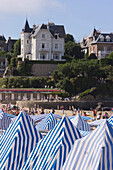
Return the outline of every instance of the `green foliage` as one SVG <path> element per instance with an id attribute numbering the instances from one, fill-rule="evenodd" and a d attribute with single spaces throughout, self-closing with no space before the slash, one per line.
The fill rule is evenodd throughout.
<path id="1" fill-rule="evenodd" d="M 101 58 L 99 62 L 100 66 L 113 65 L 113 59 L 112 59 L 108 57 L 104 58 Z"/>
<path id="2" fill-rule="evenodd" d="M 73 58 L 76 59 L 80 59 L 84 57 L 83 53 L 81 49 L 80 45 L 74 42 L 68 41 L 65 45 L 65 58 L 68 60 L 72 60 Z"/>
<path id="3" fill-rule="evenodd" d="M 97 88 L 94 87 L 90 89 L 88 89 L 80 94 L 78 99 L 80 100 L 81 98 L 88 95 L 92 95 L 92 92 Z"/>
<path id="4" fill-rule="evenodd" d="M 0 57 L 4 57 L 5 55 L 5 51 L 0 51 Z"/>
<path id="5" fill-rule="evenodd" d="M 69 34 L 66 34 L 65 41 L 65 43 L 70 42 L 68 41 L 75 42 L 73 35 Z"/>
<path id="6" fill-rule="evenodd" d="M 111 52 L 108 57 L 112 59 L 113 59 L 113 52 Z"/>
<path id="7" fill-rule="evenodd" d="M 16 56 L 16 58 L 18 54 L 19 56 L 21 52 L 21 39 L 19 39 L 19 41 L 18 39 L 14 45 L 14 56 Z"/>

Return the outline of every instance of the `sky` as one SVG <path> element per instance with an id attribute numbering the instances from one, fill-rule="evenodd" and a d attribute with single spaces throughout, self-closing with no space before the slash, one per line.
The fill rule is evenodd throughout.
<path id="1" fill-rule="evenodd" d="M 113 0 L 0 0 L 0 35 L 4 35 L 6 38 L 11 37 L 14 39 L 16 39 L 20 38 L 21 31 L 24 26 L 26 18 L 27 18 L 31 27 L 34 23 L 36 25 L 44 23 L 47 24 L 49 20 L 49 22 L 54 22 L 55 24 L 64 25 L 66 33 L 68 33 L 72 34 L 77 42 L 81 41 L 83 37 L 88 36 L 93 29 L 94 27 L 102 32 L 113 32 Z"/>

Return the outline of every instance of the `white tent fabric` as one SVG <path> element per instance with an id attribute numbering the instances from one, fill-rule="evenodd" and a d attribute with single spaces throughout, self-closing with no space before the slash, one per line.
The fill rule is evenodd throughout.
<path id="1" fill-rule="evenodd" d="M 103 124 L 97 128 L 89 135 L 88 135 L 81 139 L 76 141 L 75 142 L 70 152 L 62 169 L 63 170 L 103 170 L 113 170 L 113 129 L 107 120 L 105 120 Z"/>
<path id="2" fill-rule="evenodd" d="M 80 115 L 81 114 L 77 114 L 77 116 L 72 119 L 70 119 L 71 121 L 75 126 L 77 128 L 80 130 L 85 131 L 91 131 L 91 128 L 89 124 L 85 121 L 83 119 Z"/>
<path id="3" fill-rule="evenodd" d="M 74 126 L 68 118 L 67 116 L 63 116 L 63 117 L 49 133 L 37 144 L 35 148 L 32 152 L 24 165 L 22 169 L 25 170 L 31 169 L 34 170 L 48 170 L 52 169 L 56 170 L 60 170 L 65 161 L 68 154 L 75 140 L 76 140 L 82 137 L 78 129 L 74 127 Z"/>
<path id="4" fill-rule="evenodd" d="M 17 118 L 9 127 L 4 133 L 1 137 L 1 149 L 0 158 L 1 160 L 0 165 L 0 169 L 6 170 L 10 169 L 12 170 L 12 169 L 16 170 L 16 169 L 20 170 L 30 153 L 34 148 L 36 144 L 42 137 L 33 124 L 33 120 L 24 112 L 21 112 L 19 116 Z"/>

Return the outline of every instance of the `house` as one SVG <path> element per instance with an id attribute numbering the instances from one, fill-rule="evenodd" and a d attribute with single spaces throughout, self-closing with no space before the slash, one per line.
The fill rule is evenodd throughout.
<path id="1" fill-rule="evenodd" d="M 43 24 L 37 25 L 39 26 L 34 25 L 33 28 L 30 28 L 28 21 L 27 19 L 26 22 L 21 34 L 21 53 L 20 58 L 21 56 L 23 61 L 26 57 L 27 58 L 30 60 L 58 60 L 58 61 L 62 60 L 62 56 L 64 55 L 64 46 L 65 30 L 63 25 L 56 25 L 53 23 Z"/>
<path id="2" fill-rule="evenodd" d="M 14 44 L 16 43 L 17 39 L 13 39 L 10 37 L 9 37 L 6 43 L 7 45 L 7 52 L 11 51 L 11 49 L 14 49 Z"/>
<path id="3" fill-rule="evenodd" d="M 87 53 L 88 51 L 88 55 L 92 54 L 93 52 L 98 58 L 99 59 L 106 57 L 112 52 L 113 52 L 113 33 L 102 33 L 94 28 L 90 35 L 88 37 L 84 37 L 81 43 L 81 46 L 84 52 Z"/>
<path id="4" fill-rule="evenodd" d="M 4 36 L 0 35 L 0 51 L 6 51 L 7 49 L 6 40 Z"/>

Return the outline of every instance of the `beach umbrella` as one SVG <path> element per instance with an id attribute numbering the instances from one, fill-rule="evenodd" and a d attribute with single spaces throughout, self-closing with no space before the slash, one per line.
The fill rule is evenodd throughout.
<path id="1" fill-rule="evenodd" d="M 77 128 L 80 130 L 85 131 L 91 131 L 91 128 L 89 124 L 85 121 L 84 120 L 80 115 L 81 114 L 77 114 L 77 116 L 76 116 L 72 119 L 71 120 L 71 121 L 75 126 Z"/>
<path id="2" fill-rule="evenodd" d="M 10 118 L 1 110 L 0 111 L 0 130 L 6 130 L 9 126 L 11 122 Z"/>
<path id="3" fill-rule="evenodd" d="M 18 116 L 17 118 L 9 127 L 4 133 L 1 137 L 1 151 L 0 156 L 1 160 L 0 165 L 0 169 L 8 170 L 9 169 L 21 169 L 22 166 L 26 160 L 30 153 L 34 148 L 36 144 L 42 137 L 40 133 L 38 132 L 33 123 L 33 120 L 25 112 L 21 112 Z"/>
<path id="4" fill-rule="evenodd" d="M 57 122 L 57 119 L 55 119 L 52 113 L 51 113 L 47 115 L 47 117 L 37 124 L 36 128 L 39 130 L 49 130 L 53 129 Z"/>
<path id="5" fill-rule="evenodd" d="M 22 169 L 25 170 L 31 169 L 34 170 L 48 170 L 52 169 L 56 170 L 60 170 L 65 161 L 68 154 L 71 148 L 74 143 L 74 141 L 82 137 L 82 136 L 77 128 L 76 129 L 70 120 L 69 120 L 67 116 L 63 116 L 63 117 L 56 125 L 51 131 L 49 131 L 47 135 L 37 144 L 35 148 L 31 153 L 27 160 Z"/>
<path id="6" fill-rule="evenodd" d="M 112 127 L 106 119 L 105 121 L 89 135 L 88 135 L 81 139 L 76 141 L 75 142 L 70 152 L 62 169 L 63 170 L 103 170 L 113 170 L 113 129 Z"/>

